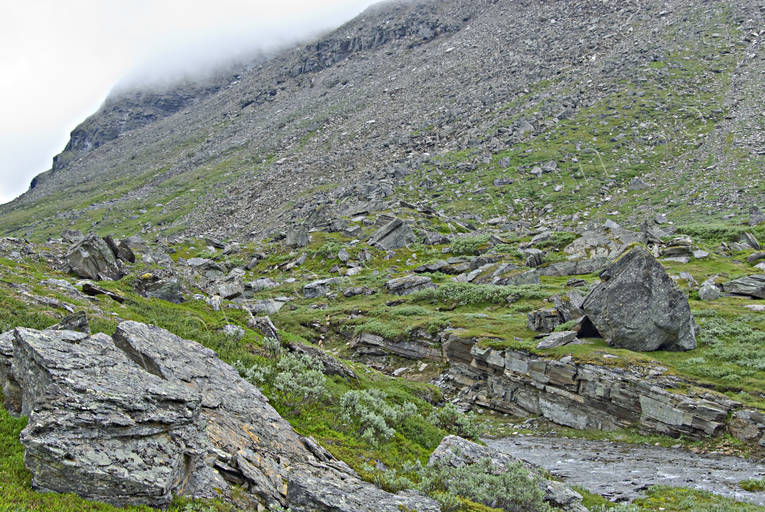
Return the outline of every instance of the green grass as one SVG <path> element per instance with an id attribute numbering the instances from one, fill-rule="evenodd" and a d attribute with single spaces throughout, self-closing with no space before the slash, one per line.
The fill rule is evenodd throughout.
<path id="1" fill-rule="evenodd" d="M 743 489 L 750 492 L 760 492 L 765 491 L 765 478 L 758 479 L 752 479 L 743 481 L 738 484 Z"/>
<path id="2" fill-rule="evenodd" d="M 656 486 L 648 489 L 646 498 L 638 498 L 634 503 L 644 510 L 655 511 L 694 512 L 765 512 L 765 507 L 739 502 L 703 491 L 665 486 Z"/>

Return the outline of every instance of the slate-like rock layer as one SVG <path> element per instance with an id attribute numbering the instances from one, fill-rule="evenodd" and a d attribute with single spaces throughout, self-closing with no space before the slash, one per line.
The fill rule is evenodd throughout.
<path id="1" fill-rule="evenodd" d="M 233 368 L 218 359 L 212 350 L 156 327 L 130 321 L 119 324 L 114 336 L 20 328 L 1 336 L 3 385 L 16 380 L 21 390 L 21 410 L 30 419 L 20 438 L 26 449 L 25 462 L 33 475 L 33 485 L 38 489 L 73 493 L 121 506 L 131 504 L 166 506 L 175 494 L 199 497 L 229 496 L 232 483 L 244 489 L 253 503 L 280 504 L 298 512 L 311 510 L 358 511 L 440 510 L 436 502 L 416 494 L 393 495 L 360 480 L 348 466 L 334 458 L 311 439 L 302 438 L 281 418 L 257 388 L 241 378 Z"/>

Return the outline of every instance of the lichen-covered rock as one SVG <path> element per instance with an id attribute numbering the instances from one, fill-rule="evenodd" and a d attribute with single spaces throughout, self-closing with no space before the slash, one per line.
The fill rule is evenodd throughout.
<path id="1" fill-rule="evenodd" d="M 95 280 L 118 280 L 124 276 L 124 272 L 114 253 L 104 239 L 91 235 L 71 247 L 67 253 L 66 259 L 73 273 L 80 277 Z"/>
<path id="2" fill-rule="evenodd" d="M 602 282 L 595 286 L 585 299 L 581 308 L 610 345 L 637 351 L 672 350 L 689 350 L 696 347 L 694 324 L 687 298 L 671 279 L 661 265 L 644 247 L 636 246 L 625 253 L 601 273 Z"/>
<path id="3" fill-rule="evenodd" d="M 564 248 L 564 252 L 569 255 L 571 259 L 586 259 L 611 258 L 615 257 L 619 254 L 628 246 L 633 243 L 645 242 L 645 234 L 629 231 L 619 227 L 607 228 L 609 227 L 601 227 L 597 229 L 586 231 L 578 238 Z"/>
<path id="4" fill-rule="evenodd" d="M 111 338 L 103 334 L 91 336 L 71 331 L 41 331 L 19 328 L 14 331 L 14 350 L 13 373 L 23 391 L 22 413 L 29 416 L 29 423 L 20 436 L 25 449 L 25 464 L 32 473 L 34 487 L 59 492 L 73 492 L 85 497 L 118 505 L 137 504 L 165 506 L 191 476 L 192 469 L 206 458 L 211 447 L 202 442 L 204 425 L 200 420 L 201 396 L 180 383 L 169 382 L 140 368 L 115 346 Z"/>
<path id="5" fill-rule="evenodd" d="M 213 351 L 156 327 L 133 322 L 122 322 L 113 337 L 64 331 L 41 331 L 19 328 L 0 337 L 0 367 L 7 378 L 8 340 L 12 341 L 11 372 L 22 389 L 22 410 L 30 419 L 20 438 L 26 449 L 25 463 L 33 475 L 33 486 L 47 491 L 68 492 L 117 505 L 138 504 L 165 507 L 175 494 L 197 497 L 229 497 L 232 485 L 238 485 L 254 505 L 279 505 L 300 512 L 318 510 L 375 512 L 401 510 L 438 511 L 437 503 L 420 495 L 395 496 L 359 479 L 348 466 L 336 460 L 312 440 L 301 437 L 282 419 L 256 387 L 239 377 L 238 372 L 218 359 Z"/>

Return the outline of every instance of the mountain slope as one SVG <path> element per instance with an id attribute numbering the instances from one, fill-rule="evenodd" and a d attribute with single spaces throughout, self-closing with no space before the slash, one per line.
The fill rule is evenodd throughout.
<path id="1" fill-rule="evenodd" d="M 716 218 L 722 213 L 740 213 L 762 200 L 763 159 L 765 154 L 762 76 L 765 65 L 758 45 L 764 8 L 753 0 L 732 5 L 720 2 L 476 2 L 384 2 L 321 39 L 241 70 L 209 87 L 180 88 L 168 94 L 178 99 L 151 111 L 158 95 L 149 92 L 111 100 L 74 132 L 66 151 L 57 157 L 55 168 L 23 196 L 0 209 L 3 231 L 44 238 L 71 226 L 101 232 L 207 233 L 222 237 L 259 237 L 290 222 L 301 221 L 324 202 L 333 207 L 324 215 L 337 218 L 351 204 L 390 193 L 475 220 L 502 217 L 505 221 L 538 220 L 559 224 L 608 213 L 634 224 L 658 208 L 687 221 Z M 529 171 L 552 160 L 556 165 L 538 179 Z M 641 175 L 647 190 L 629 190 L 632 177 Z M 494 186 L 496 180 L 515 181 L 512 186 Z M 113 113 L 119 103 L 126 123 Z"/>

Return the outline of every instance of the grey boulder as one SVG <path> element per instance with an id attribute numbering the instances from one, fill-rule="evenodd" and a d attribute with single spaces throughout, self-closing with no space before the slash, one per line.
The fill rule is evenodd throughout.
<path id="1" fill-rule="evenodd" d="M 32 472 L 35 489 L 71 493 L 120 506 L 131 505 L 167 506 L 174 496 L 230 498 L 235 484 L 237 497 L 249 501 L 252 509 L 286 507 L 296 512 L 319 510 L 372 512 L 405 510 L 438 511 L 437 502 L 416 494 L 393 495 L 359 479 L 348 466 L 337 460 L 310 438 L 301 437 L 281 418 L 257 388 L 241 378 L 233 368 L 219 360 L 213 351 L 158 328 L 130 321 L 119 324 L 113 338 L 104 334 L 88 335 L 71 331 L 42 331 L 20 328 L 0 336 L 0 372 L 17 380 L 21 391 L 21 409 L 30 419 L 21 436 L 27 468 Z M 7 370 L 8 339 L 12 343 L 11 370 Z"/>
<path id="2" fill-rule="evenodd" d="M 727 293 L 737 295 L 747 296 L 761 299 L 765 299 L 765 274 L 755 274 L 727 282 L 722 284 L 723 290 Z"/>
<path id="3" fill-rule="evenodd" d="M 704 301 L 712 301 L 717 299 L 721 296 L 721 292 L 718 286 L 711 282 L 704 282 L 700 288 L 698 292 L 699 298 Z"/>
<path id="4" fill-rule="evenodd" d="M 310 242 L 310 236 L 307 229 L 301 226 L 292 227 L 287 233 L 286 238 L 286 243 L 289 247 L 296 248 L 301 248 L 307 246 Z"/>
<path id="5" fill-rule="evenodd" d="M 396 218 L 376 231 L 371 238 L 369 244 L 385 250 L 390 250 L 400 248 L 405 246 L 409 243 L 416 241 L 416 238 L 410 226 L 400 219 Z"/>
<path id="6" fill-rule="evenodd" d="M 125 274 L 115 254 L 104 239 L 94 235 L 90 235 L 70 248 L 66 255 L 66 259 L 72 272 L 79 277 L 95 280 L 120 280 Z"/>
<path id="7" fill-rule="evenodd" d="M 644 247 L 636 246 L 623 254 L 600 274 L 602 282 L 596 285 L 584 300 L 582 308 L 589 319 L 610 345 L 637 351 L 671 350 L 675 351 L 690 350 L 696 347 L 694 324 L 687 298 L 671 279 L 658 261 Z"/>

